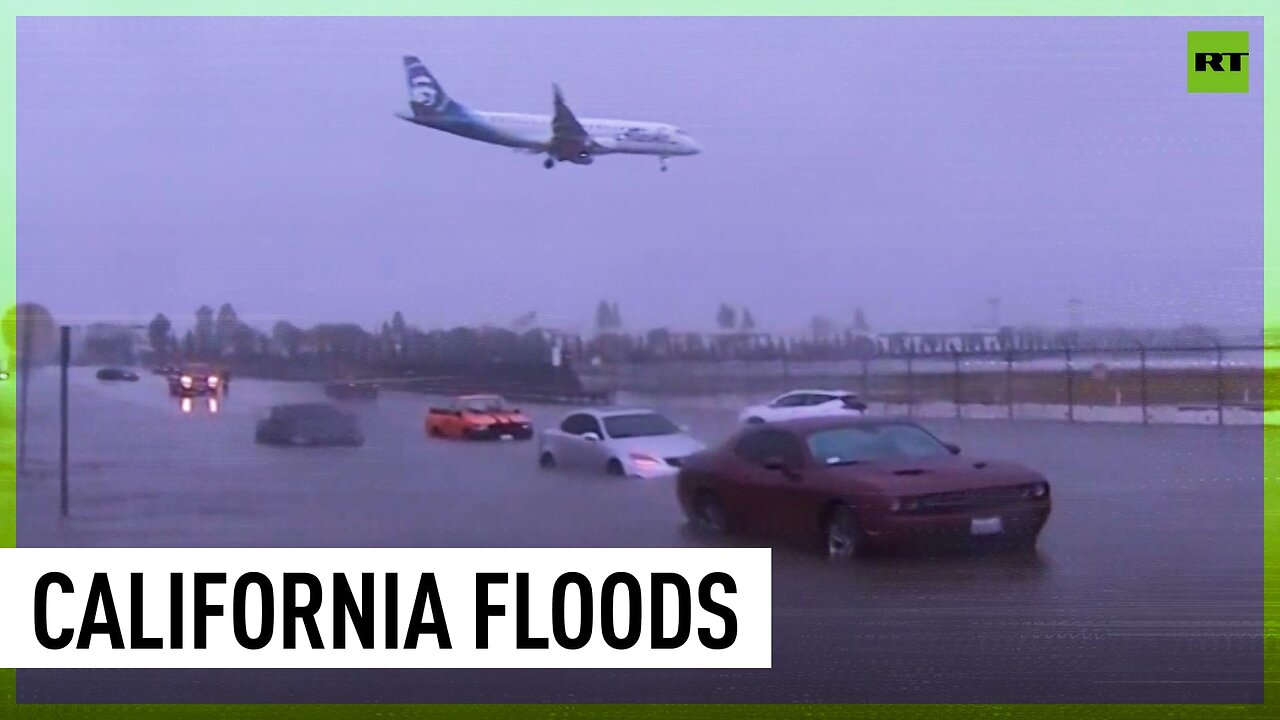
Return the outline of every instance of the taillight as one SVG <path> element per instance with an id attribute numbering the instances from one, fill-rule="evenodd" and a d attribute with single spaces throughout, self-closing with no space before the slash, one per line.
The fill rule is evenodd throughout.
<path id="1" fill-rule="evenodd" d="M 1049 487 L 1047 483 L 1041 483 L 1030 484 L 1024 491 L 1024 496 L 1037 499 L 1045 498 L 1049 493 Z"/>
<path id="2" fill-rule="evenodd" d="M 890 512 L 911 512 L 919 509 L 920 505 L 920 500 L 916 497 L 907 497 L 899 498 L 895 497 L 890 499 Z"/>

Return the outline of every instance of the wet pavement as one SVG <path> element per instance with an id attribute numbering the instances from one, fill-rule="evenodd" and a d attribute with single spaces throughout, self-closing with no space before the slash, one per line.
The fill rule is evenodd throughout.
<path id="1" fill-rule="evenodd" d="M 1025 421 L 927 420 L 926 427 L 964 447 L 965 455 L 1017 459 L 1045 473 L 1054 485 L 1054 512 L 1035 552 L 876 557 L 838 565 L 788 547 L 773 553 L 774 658 L 771 670 L 698 671 L 682 670 L 322 670 L 21 670 L 17 692 L 26 702 L 1261 702 L 1263 429 L 1256 427 L 1137 426 Z M 55 373 L 33 379 L 27 475 L 18 480 L 20 546 L 350 546 L 354 547 L 699 546 L 709 541 L 686 530 L 670 480 L 630 480 L 539 470 L 533 443 L 463 443 L 426 439 L 421 428 L 426 409 L 436 398 L 385 391 L 376 402 L 349 404 L 362 418 L 368 445 L 358 449 L 282 449 L 253 445 L 254 422 L 274 403 L 324 399 L 320 386 L 237 379 L 215 414 L 200 399 L 184 414 L 158 377 L 144 375 L 139 383 L 104 384 L 77 368 L 72 381 L 71 518 L 58 518 Z M 731 432 L 736 408 L 696 407 L 668 397 L 658 407 L 710 443 Z M 525 406 L 540 427 L 556 421 L 564 408 Z"/>

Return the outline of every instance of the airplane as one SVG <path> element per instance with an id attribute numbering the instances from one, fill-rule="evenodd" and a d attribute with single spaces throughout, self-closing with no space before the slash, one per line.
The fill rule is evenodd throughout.
<path id="1" fill-rule="evenodd" d="M 547 154 L 543 166 L 551 170 L 559 161 L 589 166 L 597 156 L 612 154 L 648 155 L 658 157 L 661 171 L 666 171 L 668 157 L 697 155 L 702 148 L 687 132 L 673 125 L 653 122 L 606 119 L 578 119 L 569 108 L 558 85 L 553 84 L 553 115 L 476 111 L 452 99 L 418 58 L 404 55 L 403 61 L 408 83 L 410 113 L 396 113 L 397 117 L 409 122 L 471 139 L 512 148 L 532 154 Z"/>

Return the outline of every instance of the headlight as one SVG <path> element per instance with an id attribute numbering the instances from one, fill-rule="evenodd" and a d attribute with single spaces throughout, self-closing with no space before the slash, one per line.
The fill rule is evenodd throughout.
<path id="1" fill-rule="evenodd" d="M 180 384 L 185 388 L 189 388 L 193 385 L 193 380 L 191 376 L 183 375 L 180 379 Z"/>
<path id="2" fill-rule="evenodd" d="M 652 467 L 662 464 L 662 461 L 650 455 L 639 453 L 631 453 L 630 458 L 636 465 Z"/>
<path id="3" fill-rule="evenodd" d="M 1049 487 L 1047 483 L 1040 482 L 1029 485 L 1024 494 L 1028 497 L 1035 498 L 1037 499 L 1046 497 L 1049 493 Z"/>
<path id="4" fill-rule="evenodd" d="M 207 379 L 207 383 L 209 387 L 217 387 L 219 380 L 217 376 L 209 376 Z"/>

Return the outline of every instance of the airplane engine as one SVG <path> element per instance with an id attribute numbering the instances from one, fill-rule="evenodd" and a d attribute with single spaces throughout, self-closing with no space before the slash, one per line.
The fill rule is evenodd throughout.
<path id="1" fill-rule="evenodd" d="M 591 165 L 594 161 L 594 157 L 589 155 L 579 155 L 579 156 L 572 157 L 570 161 L 576 164 L 585 165 Z"/>

